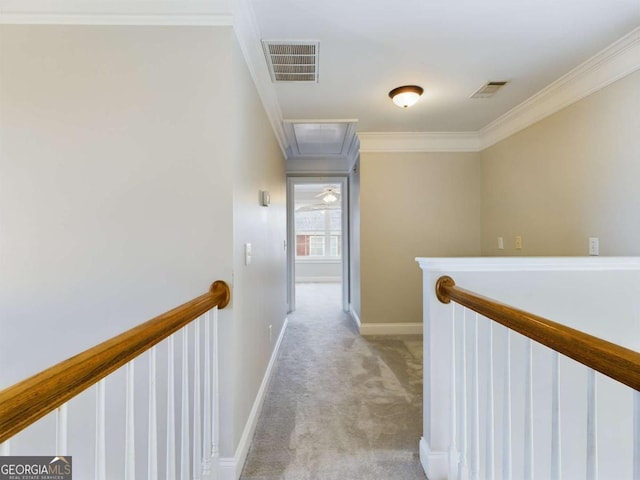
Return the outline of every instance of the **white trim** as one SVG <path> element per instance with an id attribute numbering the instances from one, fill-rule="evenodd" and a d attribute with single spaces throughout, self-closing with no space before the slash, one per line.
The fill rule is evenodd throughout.
<path id="1" fill-rule="evenodd" d="M 93 14 L 58 14 L 0 13 L 0 24 L 41 25 L 109 25 L 144 26 L 233 26 L 233 19 L 232 15 L 216 14 L 138 14 L 103 14 L 99 13 Z"/>
<path id="2" fill-rule="evenodd" d="M 296 283 L 340 283 L 342 279 L 340 276 L 298 276 L 296 279 Z"/>
<path id="3" fill-rule="evenodd" d="M 355 324 L 359 333 L 361 333 L 361 321 L 356 311 L 354 310 L 352 305 L 350 303 L 349 308 L 349 313 Z"/>
<path id="4" fill-rule="evenodd" d="M 272 375 L 274 367 L 284 335 L 288 325 L 288 318 L 285 318 L 283 325 L 258 391 L 244 429 L 233 458 L 226 457 L 219 460 L 221 480 L 237 480 L 241 475 L 251 442 L 253 438 L 262 407 Z"/>
<path id="5" fill-rule="evenodd" d="M 476 132 L 359 132 L 360 151 L 365 153 L 382 152 L 479 152 L 609 85 L 614 82 L 640 69 L 640 26 L 561 77 L 540 91 Z"/>
<path id="6" fill-rule="evenodd" d="M 234 17 L 234 29 L 250 73 L 281 150 L 286 159 L 290 147 L 283 126 L 282 115 L 275 87 L 271 78 L 264 54 L 258 25 L 250 0 L 236 0 L 236 9 Z"/>
<path id="7" fill-rule="evenodd" d="M 79 0 L 0 0 L 0 24 L 47 24 L 70 25 L 185 25 L 232 26 L 233 19 L 228 1 L 202 0 L 159 0 L 143 2 L 96 0 L 90 2 Z"/>
<path id="8" fill-rule="evenodd" d="M 369 335 L 422 335 L 423 331 L 423 323 L 360 323 L 360 333 L 362 336 Z"/>
<path id="9" fill-rule="evenodd" d="M 477 132 L 359 132 L 358 136 L 360 143 L 360 152 L 372 153 L 377 152 L 476 152 L 480 150 L 480 140 Z"/>
<path id="10" fill-rule="evenodd" d="M 219 473 L 218 477 L 212 477 L 221 480 L 237 480 L 239 477 L 239 473 L 236 477 L 236 471 L 237 471 L 235 459 L 234 457 L 224 457 L 219 459 L 218 463 L 219 467 Z"/>
<path id="11" fill-rule="evenodd" d="M 420 461 L 423 469 L 428 479 L 433 480 L 440 480 L 448 478 L 448 453 L 444 451 L 432 451 L 424 437 L 422 437 L 419 443 L 419 447 Z"/>
<path id="12" fill-rule="evenodd" d="M 482 150 L 551 115 L 585 97 L 632 73 L 640 68 L 640 26 L 578 66 L 511 110 L 478 131 Z"/>
<path id="13" fill-rule="evenodd" d="M 585 257 L 473 257 L 463 258 L 459 257 L 453 258 L 415 258 L 424 271 L 433 272 L 465 272 L 488 271 L 603 271 L 640 270 L 640 257 L 600 257 L 589 256 Z"/>

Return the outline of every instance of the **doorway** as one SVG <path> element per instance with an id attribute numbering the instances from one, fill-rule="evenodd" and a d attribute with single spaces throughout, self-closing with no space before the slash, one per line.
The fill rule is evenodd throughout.
<path id="1" fill-rule="evenodd" d="M 347 176 L 325 177 L 297 177 L 290 176 L 288 179 L 287 204 L 288 243 L 291 247 L 288 251 L 288 303 L 290 312 L 296 310 L 296 285 L 314 283 L 339 284 L 341 291 L 341 306 L 344 311 L 348 311 L 349 301 L 348 185 Z"/>

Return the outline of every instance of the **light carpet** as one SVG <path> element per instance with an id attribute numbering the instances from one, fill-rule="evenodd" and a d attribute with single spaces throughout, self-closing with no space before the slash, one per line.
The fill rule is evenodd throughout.
<path id="1" fill-rule="evenodd" d="M 426 478 L 419 463 L 418 444 L 422 431 L 422 337 L 415 336 L 360 337 L 350 317 L 340 309 L 340 285 L 328 284 L 298 284 L 297 289 L 297 311 L 291 315 L 254 437 L 241 478 L 247 480 L 376 479 L 410 480 Z"/>

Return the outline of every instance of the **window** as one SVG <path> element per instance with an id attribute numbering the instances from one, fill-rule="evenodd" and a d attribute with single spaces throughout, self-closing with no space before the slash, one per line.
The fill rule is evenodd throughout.
<path id="1" fill-rule="evenodd" d="M 296 211 L 295 216 L 296 242 L 296 257 L 338 259 L 341 257 L 341 210 L 312 210 L 310 211 Z"/>

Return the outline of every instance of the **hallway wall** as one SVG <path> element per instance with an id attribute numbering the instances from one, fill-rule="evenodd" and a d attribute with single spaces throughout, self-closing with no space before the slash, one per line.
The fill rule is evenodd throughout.
<path id="1" fill-rule="evenodd" d="M 285 295 L 285 181 L 283 156 L 251 79 L 232 27 L 0 26 L 0 318 L 0 389 L 205 292 L 213 280 L 223 279 L 232 285 L 232 304 L 220 313 L 220 340 L 222 351 L 221 455 L 233 458 L 286 314 Z M 253 243 L 253 264 L 245 268 L 242 254 L 245 242 Z M 271 207 L 259 206 L 258 190 L 271 191 Z M 120 469 L 120 454 L 109 468 Z"/>
<path id="2" fill-rule="evenodd" d="M 640 255 L 640 195 L 637 190 L 640 172 L 640 71 L 636 71 L 599 91 L 481 152 L 482 178 L 482 253 L 488 255 L 588 255 L 588 236 L 600 237 L 600 255 Z M 514 250 L 514 235 L 523 235 L 523 250 Z M 506 250 L 497 250 L 497 236 L 504 236 Z"/>
<path id="3" fill-rule="evenodd" d="M 361 320 L 363 324 L 422 323 L 421 271 L 415 261 L 415 257 L 444 256 L 474 256 L 480 253 L 481 226 L 480 185 L 480 162 L 478 153 L 362 153 L 360 167 L 361 194 Z"/>

